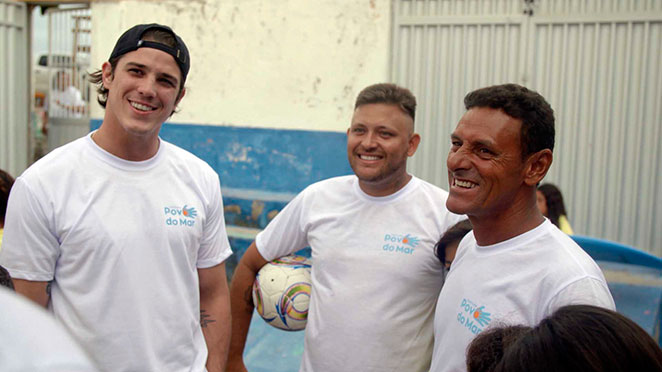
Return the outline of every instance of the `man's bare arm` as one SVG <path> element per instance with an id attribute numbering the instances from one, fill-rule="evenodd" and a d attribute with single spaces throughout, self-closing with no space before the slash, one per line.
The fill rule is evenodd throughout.
<path id="1" fill-rule="evenodd" d="M 231 324 L 229 291 L 226 277 L 225 264 L 223 263 L 210 268 L 198 269 L 200 288 L 200 322 L 208 350 L 208 356 L 206 367 L 209 372 L 223 372 L 226 364 L 230 339 L 230 332 Z"/>
<path id="2" fill-rule="evenodd" d="M 39 281 L 31 281 L 20 279 L 12 278 L 14 286 L 16 292 L 23 295 L 27 297 L 31 300 L 45 308 L 47 307 L 50 299 L 50 286 L 51 282 Z"/>
<path id="3" fill-rule="evenodd" d="M 253 313 L 254 305 L 252 299 L 252 285 L 259 269 L 268 262 L 260 255 L 254 241 L 246 251 L 236 268 L 231 281 L 231 288 L 230 292 L 231 300 L 232 324 L 232 335 L 230 345 L 230 352 L 227 372 L 243 372 L 247 371 L 243 360 L 243 353 L 250 324 Z"/>

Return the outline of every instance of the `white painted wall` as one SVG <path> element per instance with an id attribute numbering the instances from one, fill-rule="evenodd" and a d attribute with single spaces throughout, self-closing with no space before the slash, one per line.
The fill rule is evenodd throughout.
<path id="1" fill-rule="evenodd" d="M 192 66 L 187 81 L 187 94 L 180 105 L 181 112 L 172 117 L 172 122 L 292 129 L 343 131 L 348 127 L 355 97 L 367 85 L 388 80 L 391 14 L 391 0 L 277 0 L 202 0 L 134 1 L 100 1 L 92 3 L 92 66 L 100 66 L 107 58 L 121 33 L 135 24 L 156 22 L 169 25 L 184 39 L 191 53 Z M 92 118 L 103 118 L 103 110 L 94 104 Z"/>

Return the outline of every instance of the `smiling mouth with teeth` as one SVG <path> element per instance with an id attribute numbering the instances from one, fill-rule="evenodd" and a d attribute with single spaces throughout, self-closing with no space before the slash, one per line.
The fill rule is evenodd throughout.
<path id="1" fill-rule="evenodd" d="M 359 155 L 358 157 L 363 160 L 378 160 L 382 157 L 377 156 L 367 155 Z"/>
<path id="2" fill-rule="evenodd" d="M 454 179 L 454 186 L 457 186 L 463 188 L 469 188 L 469 189 L 473 188 L 477 186 L 478 185 L 474 183 L 469 181 L 463 181 L 456 179 Z"/>
<path id="3" fill-rule="evenodd" d="M 130 101 L 131 106 L 135 108 L 140 111 L 152 111 L 157 109 L 143 104 L 141 104 L 136 102 Z"/>

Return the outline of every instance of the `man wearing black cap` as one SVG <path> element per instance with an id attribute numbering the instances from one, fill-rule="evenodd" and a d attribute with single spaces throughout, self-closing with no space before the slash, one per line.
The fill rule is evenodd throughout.
<path id="1" fill-rule="evenodd" d="M 42 305 L 50 307 L 56 316 L 88 349 L 103 371 L 205 371 L 222 371 L 227 357 L 230 319 L 228 290 L 223 262 L 231 253 L 225 229 L 219 177 L 208 165 L 188 152 L 159 139 L 159 130 L 185 94 L 184 84 L 190 65 L 189 53 L 182 40 L 168 27 L 152 24 L 135 26 L 121 36 L 108 60 L 90 79 L 98 85 L 98 101 L 106 109 L 102 125 L 97 131 L 53 151 L 30 167 L 16 181 L 10 198 L 0 262 L 14 277 L 16 290 Z"/>

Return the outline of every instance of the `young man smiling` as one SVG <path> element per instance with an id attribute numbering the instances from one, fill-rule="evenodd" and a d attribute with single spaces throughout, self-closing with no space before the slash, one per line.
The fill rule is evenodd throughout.
<path id="1" fill-rule="evenodd" d="M 519 324 L 533 326 L 560 307 L 570 304 L 589 304 L 614 309 L 614 303 L 602 273 L 594 261 L 571 239 L 542 216 L 536 205 L 536 186 L 546 174 L 552 162 L 555 130 L 553 111 L 544 98 L 537 93 L 515 84 L 506 84 L 476 90 L 465 97 L 466 111 L 451 136 L 451 147 L 447 161 L 450 190 L 446 205 L 451 212 L 467 214 L 473 228 L 461 242 L 437 304 L 434 323 L 435 333 L 434 355 L 430 371 L 466 371 L 465 351 L 472 338 L 492 324 Z"/>
<path id="2" fill-rule="evenodd" d="M 16 291 L 51 309 L 68 330 L 88 349 L 103 371 L 223 371 L 227 355 L 230 328 L 229 295 L 223 262 L 231 253 L 224 225 L 222 201 L 218 176 L 206 163 L 180 148 L 159 139 L 158 134 L 163 123 L 173 112 L 185 93 L 184 86 L 190 65 L 189 53 L 183 41 L 168 27 L 155 24 L 133 26 L 120 37 L 108 60 L 91 78 L 98 85 L 99 103 L 106 109 L 101 127 L 89 135 L 53 151 L 29 168 L 16 180 L 9 202 L 1 261 L 14 277 Z"/>
<path id="3" fill-rule="evenodd" d="M 408 90 L 392 84 L 377 84 L 365 88 L 358 96 L 350 127 L 347 131 L 347 156 L 355 175 L 338 177 L 318 182 L 306 188 L 285 207 L 256 238 L 237 266 L 231 285 L 233 325 L 228 371 L 247 371 L 241 359 L 254 306 L 251 299 L 251 286 L 258 270 L 268 261 L 310 246 L 312 253 L 312 292 L 307 322 L 301 371 L 316 372 L 356 371 L 369 372 L 402 371 L 423 372 L 429 369 L 432 347 L 432 320 L 435 303 L 443 281 L 443 266 L 434 254 L 434 244 L 447 229 L 458 221 L 461 217 L 448 212 L 445 206 L 446 192 L 407 173 L 406 160 L 416 152 L 421 137 L 414 132 L 415 98 Z"/>

